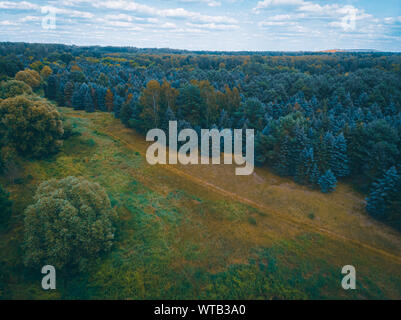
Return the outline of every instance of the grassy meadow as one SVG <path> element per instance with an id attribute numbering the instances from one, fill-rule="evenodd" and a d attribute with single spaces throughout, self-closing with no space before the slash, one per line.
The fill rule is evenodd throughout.
<path id="1" fill-rule="evenodd" d="M 298 185 L 290 180 L 276 176 L 266 169 L 257 168 L 252 176 L 236 177 L 232 165 L 172 166 L 151 166 L 146 162 L 145 155 L 147 146 L 144 137 L 125 127 L 110 114 L 97 112 L 91 114 L 64 108 L 59 108 L 66 122 L 70 123 L 75 134 L 65 141 L 61 152 L 49 159 L 21 162 L 23 183 L 13 185 L 9 188 L 14 205 L 10 229 L 0 235 L 0 265 L 3 272 L 3 285 L 0 289 L 0 298 L 23 299 L 199 299 L 396 299 L 401 299 L 401 273 L 401 237 L 398 233 L 364 214 L 364 198 L 347 185 L 341 183 L 333 194 L 325 194 Z M 119 216 L 117 240 L 111 253 L 101 257 L 85 273 L 77 274 L 64 273 L 57 276 L 57 290 L 50 293 L 40 288 L 41 270 L 27 270 L 23 265 L 20 244 L 23 237 L 23 210 L 29 205 L 38 184 L 52 178 L 60 179 L 69 176 L 80 176 L 104 186 Z M 341 286 L 341 268 L 345 265 L 354 265 L 357 272 L 357 290 L 344 291 Z"/>

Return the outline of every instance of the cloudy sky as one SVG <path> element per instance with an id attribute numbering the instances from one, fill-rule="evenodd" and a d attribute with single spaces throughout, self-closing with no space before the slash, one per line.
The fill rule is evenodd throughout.
<path id="1" fill-rule="evenodd" d="M 84 45 L 111 45 L 143 47 L 173 48 L 197 50 L 319 50 L 339 48 L 350 49 L 374 49 L 386 51 L 401 51 L 401 0 L 204 0 L 115 0 L 7 1 L 0 1 L 0 41 L 15 41 L 57 43 Z"/>

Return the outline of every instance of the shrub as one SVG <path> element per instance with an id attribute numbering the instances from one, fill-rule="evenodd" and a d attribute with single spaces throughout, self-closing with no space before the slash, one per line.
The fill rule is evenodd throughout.
<path id="1" fill-rule="evenodd" d="M 32 88 L 24 82 L 16 80 L 11 80 L 9 81 L 2 81 L 0 84 L 0 99 L 5 99 L 19 95 L 26 94 L 32 94 Z"/>
<path id="2" fill-rule="evenodd" d="M 42 183 L 38 188 L 34 197 L 35 203 L 26 208 L 24 223 L 25 237 L 23 246 L 25 251 L 24 262 L 27 266 L 38 267 L 47 264 L 53 265 L 58 269 L 62 269 L 68 266 L 81 271 L 93 260 L 101 254 L 110 250 L 114 237 L 114 229 L 113 225 L 116 215 L 111 206 L 110 201 L 104 189 L 98 183 L 92 183 L 81 178 L 69 177 L 61 180 L 52 180 Z"/>
<path id="3" fill-rule="evenodd" d="M 7 144 L 15 148 L 20 155 L 32 157 L 41 157 L 56 152 L 62 144 L 62 139 L 64 132 L 61 117 L 55 107 L 45 100 L 32 97 L 20 96 L 6 99 L 0 102 L 0 117 L 2 120 L 0 124 L 0 135 Z"/>

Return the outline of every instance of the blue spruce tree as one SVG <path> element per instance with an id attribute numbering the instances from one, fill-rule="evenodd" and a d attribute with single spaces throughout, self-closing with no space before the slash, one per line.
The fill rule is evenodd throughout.
<path id="1" fill-rule="evenodd" d="M 309 178 L 309 182 L 314 186 L 318 184 L 319 176 L 320 178 L 320 173 L 319 168 L 316 162 L 313 165 Z"/>
<path id="2" fill-rule="evenodd" d="M 279 175 L 286 176 L 290 175 L 290 145 L 289 140 L 287 135 L 285 135 L 281 143 L 276 166 L 275 167 L 276 170 Z"/>
<path id="3" fill-rule="evenodd" d="M 323 140 L 321 146 L 320 159 L 320 163 L 321 167 L 325 170 L 331 169 L 330 165 L 332 164 L 331 161 L 333 153 L 335 141 L 333 134 L 329 131 L 324 135 Z"/>
<path id="4" fill-rule="evenodd" d="M 342 133 L 336 137 L 334 143 L 330 160 L 329 165 L 336 177 L 344 177 L 349 175 L 349 171 L 347 151 L 347 143 L 343 134 Z"/>
<path id="5" fill-rule="evenodd" d="M 293 144 L 291 150 L 291 163 L 288 164 L 289 166 L 290 175 L 296 175 L 296 169 L 300 164 L 301 166 L 303 161 L 301 158 L 301 154 L 306 146 L 308 141 L 308 139 L 305 133 L 304 128 L 300 126 L 297 124 L 295 127 L 295 139 L 293 140 Z"/>
<path id="6" fill-rule="evenodd" d="M 326 171 L 326 173 L 319 178 L 318 183 L 323 193 L 329 193 L 334 191 L 336 187 L 337 183 L 337 180 L 335 176 L 330 169 Z"/>
<path id="7" fill-rule="evenodd" d="M 366 200 L 367 200 L 367 204 L 366 208 L 369 213 L 378 218 L 385 219 L 391 209 L 392 201 L 396 200 L 398 196 L 397 195 L 399 192 L 401 179 L 395 167 L 393 166 L 386 172 L 384 176 L 375 183 L 373 183 L 373 186 L 369 196 Z"/>
<path id="8" fill-rule="evenodd" d="M 295 179 L 298 183 L 305 184 L 309 182 L 310 176 L 312 173 L 313 167 L 315 163 L 314 157 L 314 153 L 313 148 L 311 148 L 305 147 L 300 156 L 300 160 L 298 165 L 296 169 Z"/>

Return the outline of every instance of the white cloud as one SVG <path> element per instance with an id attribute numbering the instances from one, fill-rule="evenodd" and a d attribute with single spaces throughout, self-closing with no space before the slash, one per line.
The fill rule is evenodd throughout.
<path id="1" fill-rule="evenodd" d="M 24 1 L 20 2 L 1 1 L 0 2 L 0 8 L 3 9 L 14 9 L 25 10 L 38 9 L 39 7 L 38 5 L 28 2 Z"/>
<path id="2" fill-rule="evenodd" d="M 146 5 L 135 2 L 123 0 L 110 0 L 108 1 L 94 1 L 92 6 L 99 7 L 131 11 L 154 16 L 174 18 L 183 18 L 190 19 L 195 21 L 211 23 L 237 24 L 237 20 L 233 18 L 225 16 L 217 16 L 205 15 L 197 12 L 189 11 L 183 8 L 165 9 L 160 9 Z"/>
<path id="3" fill-rule="evenodd" d="M 90 19 L 94 17 L 94 16 L 92 13 L 83 11 L 67 9 L 63 8 L 49 7 L 47 8 L 50 8 L 50 12 L 53 12 L 57 14 L 63 15 L 67 15 L 71 17 L 79 18 L 83 18 Z"/>
<path id="4" fill-rule="evenodd" d="M 261 27 L 278 26 L 284 26 L 288 24 L 286 22 L 278 21 L 262 21 L 258 23 L 258 26 Z"/>
<path id="5" fill-rule="evenodd" d="M 275 21 L 287 20 L 291 19 L 291 16 L 287 14 L 282 14 L 284 15 L 277 15 L 270 17 L 270 20 Z"/>
<path id="6" fill-rule="evenodd" d="M 216 7 L 221 6 L 221 2 L 214 0 L 180 0 L 180 2 L 189 3 L 197 3 L 199 2 L 204 3 L 209 6 L 212 7 Z"/>
<path id="7" fill-rule="evenodd" d="M 37 21 L 42 20 L 42 17 L 36 16 L 28 16 L 24 17 L 18 20 L 21 22 L 26 22 Z"/>
<path id="8" fill-rule="evenodd" d="M 176 24 L 168 22 L 167 22 L 163 24 L 159 26 L 159 27 L 163 28 L 168 29 L 176 28 L 177 27 Z"/>
<path id="9" fill-rule="evenodd" d="M 261 9 L 264 9 L 270 6 L 290 5 L 302 5 L 304 2 L 304 0 L 264 0 L 262 1 L 258 1 L 258 2 L 255 8 L 253 8 L 253 11 L 257 13 L 259 13 Z"/>
<path id="10" fill-rule="evenodd" d="M 110 27 L 127 28 L 133 31 L 136 31 L 143 30 L 143 28 L 130 21 L 127 21 L 115 19 L 110 19 L 110 15 L 108 18 L 96 18 L 97 26 L 108 27 Z"/>
<path id="11" fill-rule="evenodd" d="M 0 25 L 4 26 L 8 26 L 17 25 L 17 23 L 12 21 L 6 20 L 2 21 L 0 21 Z"/>
<path id="12" fill-rule="evenodd" d="M 104 16 L 104 19 L 109 20 L 117 20 L 128 21 L 130 22 L 135 21 L 141 23 L 158 23 L 159 21 L 159 19 L 155 18 L 148 18 L 138 17 L 126 14 L 108 14 Z"/>
<path id="13" fill-rule="evenodd" d="M 322 6 L 318 4 L 309 2 L 304 2 L 300 8 L 298 9 L 301 11 L 316 13 L 320 13 L 324 12 L 325 9 L 328 9 L 332 6 L 328 5 Z"/>
<path id="14" fill-rule="evenodd" d="M 119 20 L 132 21 L 133 19 L 133 17 L 129 15 L 125 14 L 109 14 L 104 17 L 104 18 L 108 20 Z"/>
<path id="15" fill-rule="evenodd" d="M 237 25 L 221 24 L 212 23 L 202 24 L 186 23 L 187 26 L 192 27 L 204 29 L 219 30 L 232 30 L 240 28 Z"/>

